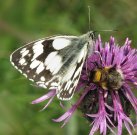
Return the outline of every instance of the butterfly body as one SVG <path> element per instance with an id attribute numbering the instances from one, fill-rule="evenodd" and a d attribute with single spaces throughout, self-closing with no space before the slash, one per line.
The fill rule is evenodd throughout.
<path id="1" fill-rule="evenodd" d="M 94 43 L 93 36 L 94 36 L 92 31 L 88 32 L 88 33 L 81 36 L 55 36 L 48 38 L 41 39 L 37 41 L 32 42 L 18 49 L 11 54 L 10 60 L 13 66 L 19 71 L 26 77 L 30 80 L 35 82 L 38 86 L 45 88 L 52 89 L 56 89 L 57 91 L 57 97 L 62 100 L 67 100 L 71 99 L 73 95 L 79 80 L 82 68 L 85 60 L 89 52 L 92 52 Z"/>

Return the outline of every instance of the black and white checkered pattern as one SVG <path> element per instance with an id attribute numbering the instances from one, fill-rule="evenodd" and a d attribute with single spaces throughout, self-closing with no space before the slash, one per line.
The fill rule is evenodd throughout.
<path id="1" fill-rule="evenodd" d="M 78 83 L 83 65 L 89 50 L 93 48 L 93 33 L 92 31 L 79 37 L 75 36 L 56 36 L 48 38 L 38 40 L 30 43 L 18 49 L 11 54 L 10 60 L 13 66 L 19 71 L 26 77 L 30 80 L 34 82 L 39 86 L 44 88 L 53 89 L 57 89 L 57 97 L 62 100 L 67 100 L 71 99 L 74 93 L 76 87 Z"/>

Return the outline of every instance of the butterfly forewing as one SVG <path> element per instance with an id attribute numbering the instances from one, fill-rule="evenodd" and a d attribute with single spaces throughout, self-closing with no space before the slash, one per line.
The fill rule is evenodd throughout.
<path id="1" fill-rule="evenodd" d="M 88 43 L 87 39 L 74 36 L 54 36 L 56 37 L 52 37 L 39 40 L 28 44 L 18 49 L 14 52 L 12 54 L 10 58 L 11 62 L 17 70 L 18 70 L 26 77 L 30 80 L 35 82 L 38 86 L 45 88 L 53 89 L 57 88 L 57 97 L 62 100 L 68 100 L 72 97 L 78 82 L 84 62 L 88 52 Z"/>
<path id="2" fill-rule="evenodd" d="M 49 54 L 50 52 L 48 51 L 55 51 L 55 49 L 50 45 L 53 40 L 47 40 L 42 39 L 42 40 L 37 41 L 26 45 L 25 46 L 20 48 L 14 52 L 13 53 L 11 56 L 11 61 L 12 63 L 21 73 L 32 81 L 37 82 L 41 81 L 43 82 L 47 80 L 47 81 L 51 79 L 52 77 L 52 75 L 50 71 L 45 68 L 44 62 L 46 58 Z"/>

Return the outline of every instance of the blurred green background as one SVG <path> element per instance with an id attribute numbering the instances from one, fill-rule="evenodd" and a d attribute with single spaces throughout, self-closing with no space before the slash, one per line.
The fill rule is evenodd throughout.
<path id="1" fill-rule="evenodd" d="M 90 130 L 89 123 L 83 118 L 81 113 L 77 112 L 70 121 L 64 128 L 60 128 L 61 124 L 55 123 L 50 119 L 59 117 L 64 111 L 59 105 L 59 101 L 55 99 L 50 106 L 45 110 L 39 113 L 39 110 L 43 107 L 44 103 L 36 105 L 32 105 L 29 103 L 47 92 L 43 89 L 38 88 L 31 86 L 31 82 L 26 79 L 19 73 L 13 68 L 9 61 L 9 57 L 12 52 L 24 44 L 33 40 L 52 35 L 60 34 L 73 35 L 79 35 L 87 32 L 89 27 L 88 22 L 88 5 L 91 6 L 91 26 L 93 30 L 117 29 L 117 32 L 101 32 L 102 37 L 104 41 L 108 40 L 110 35 L 115 36 L 117 40 L 120 44 L 124 43 L 126 37 L 129 37 L 132 41 L 133 46 L 136 47 L 137 43 L 137 0 L 117 0 L 113 1 L 107 0 L 86 0 L 40 0 L 0 0 L 0 135 L 68 135 L 88 135 Z"/>

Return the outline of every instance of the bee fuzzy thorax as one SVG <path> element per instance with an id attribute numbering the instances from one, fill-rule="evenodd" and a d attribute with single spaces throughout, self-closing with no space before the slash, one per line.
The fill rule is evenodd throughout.
<path id="1" fill-rule="evenodd" d="M 121 70 L 118 69 L 113 67 L 106 67 L 102 68 L 96 68 L 91 74 L 91 81 L 94 81 L 92 82 L 97 84 L 105 90 L 119 90 L 121 87 L 123 83 L 124 78 L 122 73 Z"/>

